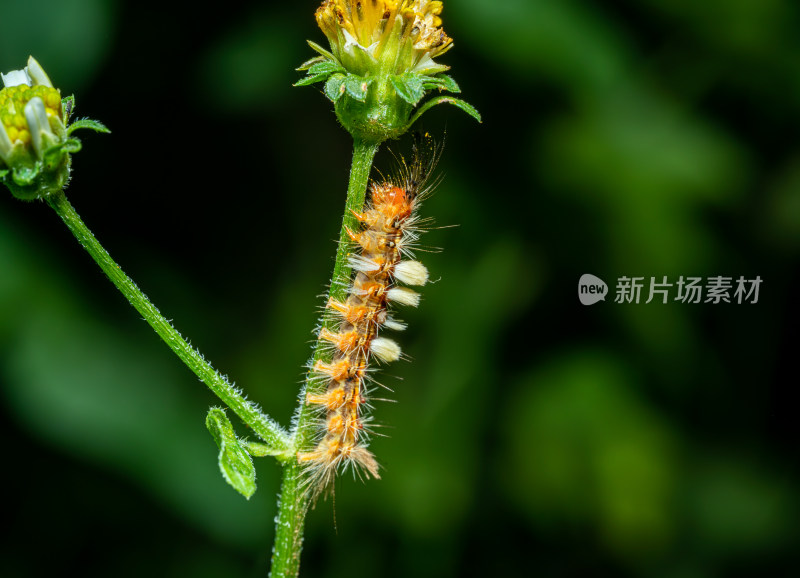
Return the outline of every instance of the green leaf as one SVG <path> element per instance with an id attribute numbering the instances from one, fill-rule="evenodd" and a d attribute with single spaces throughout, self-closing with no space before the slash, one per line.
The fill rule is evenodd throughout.
<path id="1" fill-rule="evenodd" d="M 460 99 L 449 96 L 439 96 L 426 101 L 417 111 L 412 117 L 408 124 L 404 127 L 403 132 L 409 130 L 414 123 L 426 112 L 435 105 L 442 104 L 451 104 L 465 111 L 479 122 L 482 122 L 481 116 L 475 107 Z"/>
<path id="2" fill-rule="evenodd" d="M 404 130 L 408 130 L 422 115 L 435 105 L 442 104 L 451 104 L 463 110 L 479 122 L 482 122 L 481 116 L 475 107 L 460 99 L 449 96 L 439 96 L 426 101 L 417 111 L 406 126 Z"/>
<path id="3" fill-rule="evenodd" d="M 324 90 L 325 94 L 331 101 L 335 102 L 345 93 L 345 86 L 344 86 L 346 75 L 339 73 L 335 73 L 330 76 L 326 82 Z"/>
<path id="4" fill-rule="evenodd" d="M 0 170 L 0 179 L 3 179 L 10 171 L 6 169 L 7 170 Z"/>
<path id="5" fill-rule="evenodd" d="M 313 65 L 319 62 L 326 60 L 325 56 L 316 56 L 306 61 L 294 70 L 303 71 L 309 69 Z"/>
<path id="6" fill-rule="evenodd" d="M 80 151 L 82 147 L 82 144 L 80 140 L 76 138 L 70 138 L 65 141 L 61 146 L 61 151 L 72 154 Z"/>
<path id="7" fill-rule="evenodd" d="M 366 78 L 351 74 L 347 74 L 344 84 L 347 94 L 356 100 L 362 102 L 366 99 L 368 88 L 372 81 L 372 78 Z"/>
<path id="8" fill-rule="evenodd" d="M 214 438 L 220 450 L 218 459 L 221 472 L 225 480 L 235 489 L 248 499 L 253 495 L 256 489 L 255 478 L 255 471 L 251 456 L 241 445 L 234 432 L 233 428 L 224 411 L 219 408 L 211 408 L 207 414 L 206 425 Z"/>
<path id="9" fill-rule="evenodd" d="M 62 116 L 64 119 L 65 124 L 69 119 L 74 110 L 75 104 L 75 99 L 74 95 L 71 95 L 62 99 Z"/>
<path id="10" fill-rule="evenodd" d="M 451 104 L 459 108 L 471 116 L 480 123 L 482 122 L 482 118 L 480 114 L 476 108 L 465 101 L 461 99 L 446 97 L 440 102 Z M 438 102 L 434 104 L 439 104 Z"/>
<path id="11" fill-rule="evenodd" d="M 336 60 L 331 60 L 325 59 L 311 65 L 308 69 L 307 76 L 294 84 L 294 86 L 306 86 L 318 82 L 327 80 L 330 75 L 343 72 L 344 70 Z"/>
<path id="12" fill-rule="evenodd" d="M 455 93 L 460 93 L 461 91 L 459 86 L 453 78 L 447 75 L 442 74 L 434 76 L 422 76 L 423 83 L 424 88 L 429 89 L 436 88 L 440 90 L 446 90 Z"/>
<path id="13" fill-rule="evenodd" d="M 325 74 L 309 75 L 294 84 L 293 86 L 306 86 L 318 82 L 322 81 L 327 79 L 330 73 L 323 73 Z"/>
<path id="14" fill-rule="evenodd" d="M 307 40 L 308 45 L 317 52 L 321 55 L 328 59 L 338 63 L 338 59 L 330 52 L 326 50 L 319 45 L 313 42 L 314 41 Z"/>
<path id="15" fill-rule="evenodd" d="M 71 135 L 73 131 L 83 129 L 89 129 L 101 133 L 110 133 L 111 131 L 102 123 L 92 119 L 84 118 L 76 121 L 69 125 L 67 129 L 67 134 Z M 73 152 L 72 150 L 67 152 Z"/>
<path id="16" fill-rule="evenodd" d="M 425 93 L 422 80 L 419 75 L 406 73 L 402 75 L 392 75 L 390 78 L 391 83 L 400 97 L 411 105 L 416 105 L 423 97 Z"/>
<path id="17" fill-rule="evenodd" d="M 308 75 L 331 74 L 335 72 L 343 72 L 344 70 L 341 65 L 336 62 L 328 60 L 324 60 L 311 66 L 308 70 Z"/>

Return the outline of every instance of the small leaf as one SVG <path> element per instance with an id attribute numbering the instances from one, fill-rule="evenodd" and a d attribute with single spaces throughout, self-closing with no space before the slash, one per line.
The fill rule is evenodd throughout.
<path id="1" fill-rule="evenodd" d="M 211 408 L 207 414 L 206 425 L 214 438 L 220 450 L 218 459 L 221 472 L 225 480 L 235 489 L 248 499 L 252 496 L 256 489 L 255 478 L 255 471 L 252 460 L 248 452 L 241 445 L 234 432 L 233 428 L 224 411 L 219 408 Z"/>
<path id="2" fill-rule="evenodd" d="M 98 121 L 86 118 L 75 121 L 67 127 L 67 134 L 71 135 L 73 131 L 81 129 L 89 129 L 101 133 L 110 133 L 111 131 L 102 123 Z M 67 152 L 73 152 L 72 150 Z"/>
<path id="3" fill-rule="evenodd" d="M 480 123 L 482 122 L 482 118 L 480 114 L 476 108 L 465 101 L 461 99 L 446 97 L 440 102 L 451 104 L 459 108 L 471 116 Z"/>
<path id="4" fill-rule="evenodd" d="M 339 63 L 328 60 L 324 60 L 311 66 L 308 70 L 308 75 L 330 74 L 337 72 L 343 72 L 344 70 Z"/>
<path id="5" fill-rule="evenodd" d="M 406 126 L 404 130 L 408 130 L 422 115 L 435 105 L 442 104 L 451 104 L 463 110 L 479 122 L 482 122 L 480 113 L 471 105 L 460 99 L 448 96 L 439 96 L 426 101 L 417 111 Z"/>
<path id="6" fill-rule="evenodd" d="M 421 77 L 424 83 L 424 88 L 428 89 L 437 88 L 440 90 L 446 90 L 450 92 L 457 93 L 461 92 L 460 88 L 454 79 L 447 75 L 441 74 L 436 76 L 425 76 Z"/>
<path id="7" fill-rule="evenodd" d="M 328 59 L 338 63 L 338 59 L 330 52 L 326 50 L 319 45 L 313 42 L 314 41 L 307 40 L 308 45 L 317 52 L 321 55 Z"/>
<path id="8" fill-rule="evenodd" d="M 62 99 L 62 116 L 65 123 L 68 122 L 69 119 L 74 110 L 75 104 L 75 100 L 74 95 L 71 95 Z"/>
<path id="9" fill-rule="evenodd" d="M 346 75 L 339 73 L 335 73 L 330 76 L 325 84 L 324 93 L 332 102 L 337 102 L 345 91 L 345 86 L 344 86 Z"/>
<path id="10" fill-rule="evenodd" d="M 62 146 L 62 151 L 72 154 L 80 151 L 82 147 L 82 144 L 80 140 L 76 138 L 70 138 L 65 141 Z"/>
<path id="11" fill-rule="evenodd" d="M 366 99 L 368 88 L 372 81 L 372 78 L 366 78 L 352 74 L 348 74 L 345 79 L 345 83 L 344 84 L 347 94 L 356 100 L 362 102 Z"/>
<path id="12" fill-rule="evenodd" d="M 303 71 L 309 69 L 313 65 L 319 62 L 326 60 L 325 56 L 316 56 L 306 61 L 294 70 Z"/>
<path id="13" fill-rule="evenodd" d="M 0 170 L 0 179 L 3 179 L 10 171 L 8 170 Z"/>
<path id="14" fill-rule="evenodd" d="M 298 87 L 302 86 L 306 86 L 326 79 L 328 75 L 326 73 L 321 75 L 309 75 L 292 85 Z"/>
<path id="15" fill-rule="evenodd" d="M 425 93 L 422 80 L 417 74 L 407 74 L 400 75 L 391 75 L 390 81 L 400 97 L 411 105 L 416 105 L 423 97 Z"/>

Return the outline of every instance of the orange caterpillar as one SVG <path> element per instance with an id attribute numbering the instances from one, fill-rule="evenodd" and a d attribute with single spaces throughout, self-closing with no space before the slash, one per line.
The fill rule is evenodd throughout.
<path id="1" fill-rule="evenodd" d="M 345 301 L 329 300 L 326 307 L 339 318 L 338 332 L 322 328 L 318 338 L 330 344 L 332 351 L 331 362 L 317 361 L 312 368 L 313 380 L 328 383 L 324 393 L 306 395 L 306 403 L 320 412 L 317 446 L 311 451 L 298 453 L 298 460 L 305 465 L 307 491 L 314 497 L 330 487 L 338 470 L 352 468 L 357 473 L 379 478 L 377 461 L 369 450 L 364 412 L 368 405 L 369 362 L 373 356 L 384 362 L 395 361 L 401 357 L 401 347 L 394 341 L 379 335 L 384 328 L 403 330 L 405 325 L 391 317 L 388 310 L 389 303 L 416 307 L 419 302 L 419 293 L 396 284 L 420 286 L 428 282 L 428 271 L 421 262 L 406 259 L 418 238 L 420 221 L 415 213 L 421 201 L 434 187 L 425 183 L 438 158 L 439 149 L 431 145 L 430 159 L 424 163 L 416 145 L 411 166 L 403 161 L 398 179 L 370 185 L 370 199 L 362 213 L 354 213 L 361 224 L 361 231 L 347 233 L 359 251 L 350 254 L 348 261 L 355 273 Z"/>

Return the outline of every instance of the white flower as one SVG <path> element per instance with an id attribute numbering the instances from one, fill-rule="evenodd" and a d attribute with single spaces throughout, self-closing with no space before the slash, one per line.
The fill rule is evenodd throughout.
<path id="1" fill-rule="evenodd" d="M 52 86 L 50 79 L 40 65 L 33 57 L 29 57 L 26 68 L 0 75 L 4 88 L 0 89 L 0 167 L 4 164 L 10 166 L 19 162 L 29 163 L 34 159 L 42 160 L 46 150 L 59 143 L 65 135 L 60 92 Z"/>
<path id="2" fill-rule="evenodd" d="M 33 86 L 44 86 L 51 87 L 53 86 L 49 78 L 39 63 L 30 55 L 26 67 L 21 70 L 15 70 L 5 74 L 0 73 L 0 76 L 5 87 L 9 87 L 22 85 Z"/>

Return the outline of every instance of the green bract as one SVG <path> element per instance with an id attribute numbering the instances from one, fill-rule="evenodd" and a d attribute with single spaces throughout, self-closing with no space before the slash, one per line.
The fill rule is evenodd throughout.
<path id="1" fill-rule="evenodd" d="M 462 100 L 450 96 L 430 99 L 414 115 L 414 110 L 429 90 L 460 92 L 459 85 L 450 77 L 442 73 L 450 68 L 433 60 L 452 47 L 452 41 L 441 28 L 442 2 L 426 0 L 375 1 L 345 0 L 325 0 L 316 13 L 316 20 L 330 42 L 331 52 L 310 41 L 309 45 L 320 55 L 303 64 L 298 70 L 306 70 L 307 76 L 295 85 L 301 86 L 324 81 L 324 93 L 334 103 L 337 116 L 344 127 L 354 136 L 369 142 L 379 142 L 402 135 L 421 114 L 433 105 L 446 102 L 456 105 L 480 121 L 480 116 L 476 109 Z"/>
<path id="2" fill-rule="evenodd" d="M 0 92 L 0 183 L 6 185 L 16 197 L 25 200 L 40 198 L 65 187 L 69 179 L 70 155 L 80 150 L 81 142 L 70 134 L 78 128 L 90 128 L 99 132 L 110 132 L 101 123 L 85 119 L 69 124 L 69 120 L 74 107 L 74 97 L 61 98 L 59 90 L 53 87 L 49 78 L 37 61 L 30 56 L 26 68 L 0 75 L 4 86 Z"/>
<path id="3" fill-rule="evenodd" d="M 248 499 L 255 493 L 256 487 L 255 480 L 256 472 L 251 457 L 235 434 L 232 426 L 223 409 L 219 408 L 211 408 L 207 414 L 206 425 L 214 438 L 220 451 L 218 458 L 220 470 L 225 480 L 235 489 Z"/>

